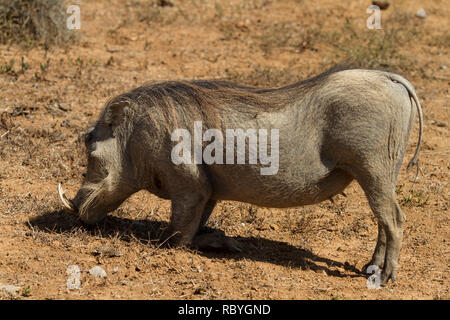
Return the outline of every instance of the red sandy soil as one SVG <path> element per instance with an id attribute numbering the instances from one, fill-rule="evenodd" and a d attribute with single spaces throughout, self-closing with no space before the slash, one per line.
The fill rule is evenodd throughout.
<path id="1" fill-rule="evenodd" d="M 78 41 L 64 47 L 45 49 L 39 46 L 26 49 L 21 45 L 0 46 L 0 65 L 5 66 L 14 58 L 13 70 L 0 72 L 0 285 L 15 285 L 21 288 L 14 297 L 0 290 L 0 297 L 7 299 L 368 299 L 449 299 L 449 96 L 449 8 L 444 1 L 392 1 L 388 10 L 382 12 L 382 30 L 366 29 L 368 1 L 207 1 L 173 1 L 174 6 L 145 5 L 146 1 L 80 1 L 82 23 Z M 56 191 L 57 181 L 64 181 L 67 194 L 73 196 L 80 185 L 86 166 L 82 135 L 96 119 L 109 98 L 151 80 L 174 79 L 226 79 L 252 85 L 279 86 L 315 75 L 344 60 L 352 49 L 364 61 L 370 38 L 388 33 L 397 16 L 403 17 L 399 39 L 389 40 L 396 52 L 383 58 L 388 66 L 396 68 L 414 85 L 423 107 L 425 126 L 418 181 L 414 183 L 415 170 L 401 170 L 397 195 L 407 217 L 398 281 L 379 290 L 367 290 L 365 276 L 357 272 L 370 259 L 375 245 L 377 232 L 376 222 L 359 185 L 353 182 L 343 195 L 316 205 L 285 210 L 262 208 L 234 202 L 220 202 L 207 225 L 222 230 L 240 243 L 244 250 L 240 253 L 209 253 L 161 247 L 157 241 L 170 216 L 170 203 L 142 191 L 134 195 L 97 227 L 87 229 L 74 217 L 62 212 Z M 81 289 L 69 291 L 66 286 L 68 265 L 78 265 L 81 270 Z M 94 279 L 87 271 L 98 264 L 108 273 L 105 279 Z M 416 123 L 405 158 L 411 157 L 417 143 L 418 127 Z M 113 248 L 118 255 L 97 254 L 99 245 Z M 413 14 L 423 7 L 429 16 L 420 20 Z M 344 28 L 347 20 L 352 24 L 356 34 Z M 346 46 L 337 49 L 338 41 Z M 21 67 L 22 57 L 27 66 Z"/>

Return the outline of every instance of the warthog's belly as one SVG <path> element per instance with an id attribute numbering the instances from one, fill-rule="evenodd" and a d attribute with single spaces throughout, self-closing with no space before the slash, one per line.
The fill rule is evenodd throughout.
<path id="1" fill-rule="evenodd" d="M 310 172 L 302 174 L 291 174 L 291 172 L 282 172 L 273 176 L 261 176 L 256 174 L 252 175 L 248 169 L 239 176 L 239 170 L 235 170 L 235 174 L 228 174 L 226 177 L 221 175 L 212 178 L 213 190 L 213 198 L 219 200 L 228 200 L 244 202 L 266 207 L 275 207 L 282 208 L 299 206 L 318 203 L 342 192 L 349 184 L 353 179 L 352 175 L 341 169 L 335 169 L 320 172 Z"/>

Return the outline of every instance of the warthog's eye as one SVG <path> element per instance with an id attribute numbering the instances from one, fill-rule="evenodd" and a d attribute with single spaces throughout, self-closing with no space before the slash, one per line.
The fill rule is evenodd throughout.
<path id="1" fill-rule="evenodd" d="M 92 141 L 94 128 L 89 128 L 85 135 L 85 143 L 86 145 L 90 143 Z"/>
<path id="2" fill-rule="evenodd" d="M 92 141 L 92 134 L 86 134 L 85 137 L 85 144 L 87 144 Z"/>

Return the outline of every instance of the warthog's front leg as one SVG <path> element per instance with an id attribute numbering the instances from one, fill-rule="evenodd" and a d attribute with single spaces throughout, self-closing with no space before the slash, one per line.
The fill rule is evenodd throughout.
<path id="1" fill-rule="evenodd" d="M 172 211 L 170 224 L 166 236 L 169 237 L 169 243 L 176 246 L 190 246 L 194 237 L 198 230 L 208 202 L 212 193 L 212 188 L 208 179 L 201 166 L 193 164 L 183 165 L 176 166 L 172 171 L 166 171 L 166 187 L 172 201 L 171 211 Z M 215 207 L 211 206 L 210 211 Z"/>
<path id="2" fill-rule="evenodd" d="M 199 193 L 191 193 L 180 199 L 172 200 L 172 216 L 169 230 L 172 244 L 180 246 L 191 246 L 194 248 L 207 251 L 212 250 L 222 250 L 240 253 L 241 249 L 238 243 L 234 239 L 226 237 L 224 231 L 216 230 L 210 232 L 206 231 L 198 233 L 200 227 L 206 222 L 213 210 L 216 200 L 205 200 L 203 195 Z"/>
<path id="3" fill-rule="evenodd" d="M 187 246 L 191 245 L 193 239 L 199 228 L 204 209 L 208 199 L 203 193 L 189 193 L 172 201 L 172 213 L 169 230 L 170 243 L 177 246 Z"/>
<path id="4" fill-rule="evenodd" d="M 212 250 L 228 251 L 233 252 L 242 252 L 241 248 L 238 242 L 232 238 L 227 237 L 223 231 L 219 230 L 211 230 L 206 228 L 205 225 L 211 214 L 218 200 L 210 199 L 206 204 L 201 218 L 200 227 L 192 242 L 192 246 L 201 250 L 209 251 Z"/>
<path id="5" fill-rule="evenodd" d="M 217 202 L 217 200 L 209 199 L 204 208 L 200 224 L 200 229 L 205 227 L 207 221 L 212 213 Z"/>

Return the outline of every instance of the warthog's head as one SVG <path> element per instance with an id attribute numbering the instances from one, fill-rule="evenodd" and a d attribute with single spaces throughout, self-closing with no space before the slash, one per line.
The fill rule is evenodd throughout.
<path id="1" fill-rule="evenodd" d="M 65 195 L 60 184 L 58 187 L 59 195 L 64 206 L 68 211 L 77 213 L 83 222 L 90 224 L 94 224 L 102 220 L 107 213 L 117 208 L 128 196 L 137 191 L 134 179 L 135 170 L 130 169 L 130 156 L 127 151 L 129 133 L 132 129 L 127 123 L 126 114 L 129 102 L 123 101 L 110 103 L 105 109 L 95 127 L 90 128 L 85 135 L 85 140 L 88 162 L 87 172 L 83 184 L 73 200 L 69 200 Z"/>

